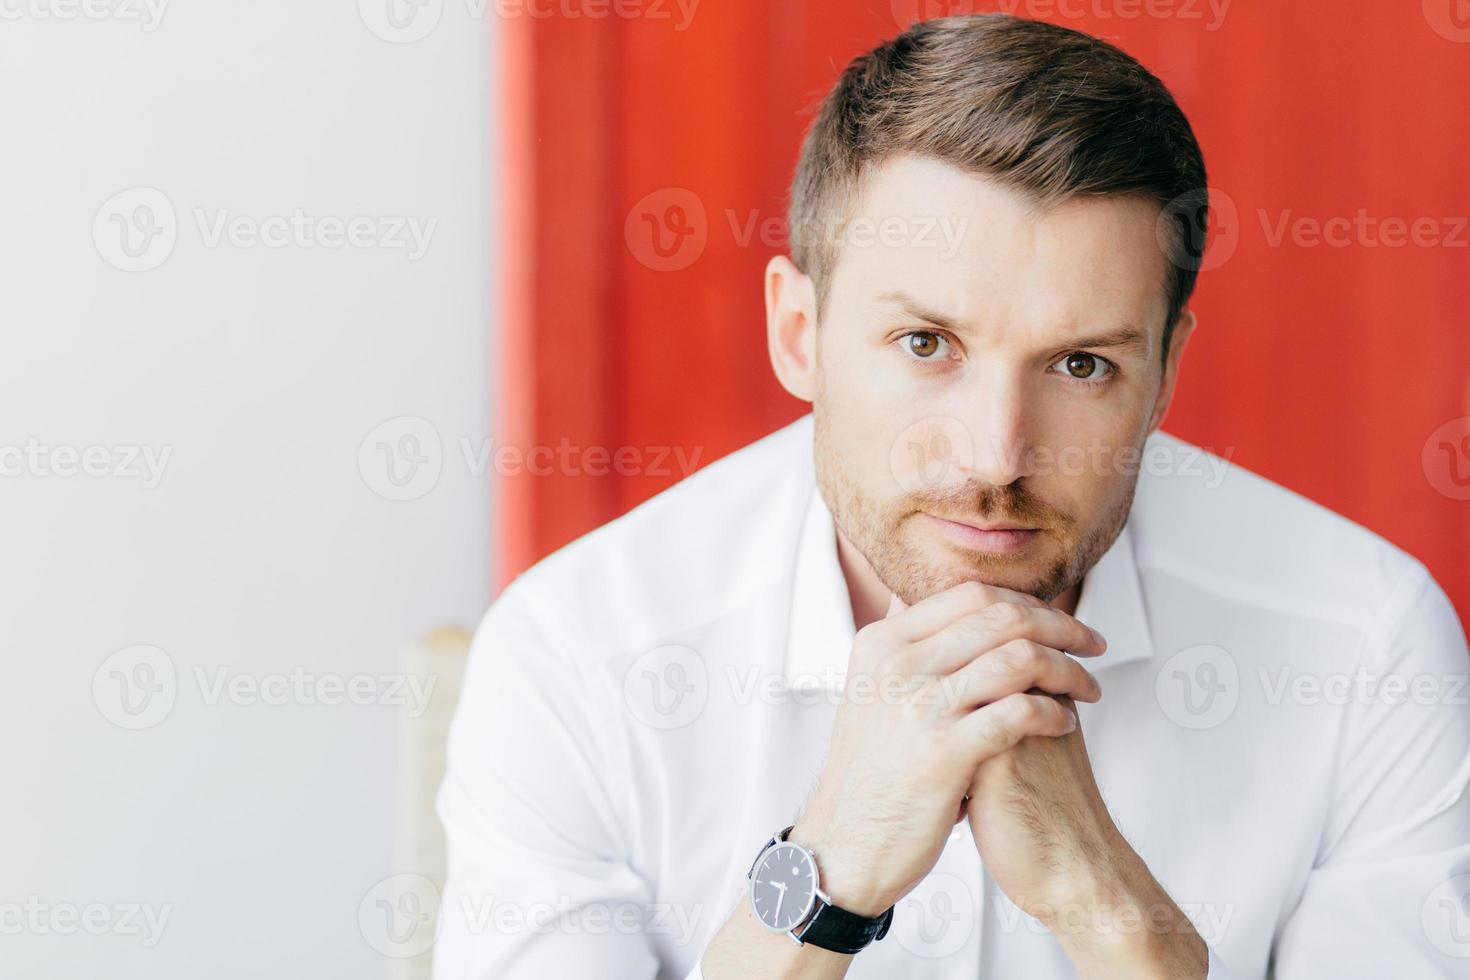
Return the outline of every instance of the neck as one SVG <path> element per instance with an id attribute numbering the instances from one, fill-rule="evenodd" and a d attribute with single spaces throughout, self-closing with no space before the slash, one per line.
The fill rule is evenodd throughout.
<path id="1" fill-rule="evenodd" d="M 882 581 L 865 557 L 838 528 L 836 532 L 839 563 L 847 586 L 855 630 L 885 617 L 893 593 Z M 1050 604 L 1062 612 L 1074 614 L 1080 596 L 1081 582 L 1052 599 Z"/>

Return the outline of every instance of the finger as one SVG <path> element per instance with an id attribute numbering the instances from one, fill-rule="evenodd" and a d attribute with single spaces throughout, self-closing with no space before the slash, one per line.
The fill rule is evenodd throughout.
<path id="1" fill-rule="evenodd" d="M 1098 656 L 1106 650 L 1106 644 L 1101 635 L 1066 613 L 1048 606 L 1036 607 L 1000 601 L 959 619 L 927 638 L 912 645 L 912 659 L 916 673 L 946 674 L 958 670 L 976 658 L 1016 640 L 1030 640 L 1043 646 L 1081 656 Z"/>
<path id="2" fill-rule="evenodd" d="M 957 722 L 956 730 L 966 753 L 965 764 L 976 766 L 1013 746 L 1026 737 L 1034 735 L 1057 736 L 1068 734 L 1077 727 L 1077 719 L 1070 710 L 1048 695 L 1017 693 L 976 709 Z"/>
<path id="3" fill-rule="evenodd" d="M 965 615 L 973 613 L 997 602 L 1010 602 L 1040 608 L 1049 608 L 1046 603 L 1028 594 L 973 581 L 967 581 L 925 598 L 902 611 L 895 613 L 883 621 L 883 629 L 895 642 L 912 643 L 929 636 Z"/>
<path id="4" fill-rule="evenodd" d="M 890 602 L 885 618 L 891 617 L 909 608 L 910 608 L 900 597 L 897 592 L 892 592 Z"/>
<path id="5" fill-rule="evenodd" d="M 958 670 L 939 679 L 939 688 L 947 706 L 957 714 L 1017 693 L 1039 691 L 1055 695 L 1067 695 L 1084 702 L 1095 702 L 1101 699 L 1101 689 L 1095 677 L 1073 658 L 1058 650 L 1025 639 L 1012 641 L 973 660 Z"/>

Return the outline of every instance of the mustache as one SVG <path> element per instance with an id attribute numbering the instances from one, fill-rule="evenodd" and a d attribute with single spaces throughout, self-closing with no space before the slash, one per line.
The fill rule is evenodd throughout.
<path id="1" fill-rule="evenodd" d="M 976 516 L 987 521 L 1004 521 L 1034 527 L 1066 527 L 1073 523 L 1072 518 L 1034 495 L 1018 481 L 1007 485 L 969 484 L 937 489 L 935 493 L 924 495 L 911 495 L 908 499 L 913 510 L 946 514 Z"/>

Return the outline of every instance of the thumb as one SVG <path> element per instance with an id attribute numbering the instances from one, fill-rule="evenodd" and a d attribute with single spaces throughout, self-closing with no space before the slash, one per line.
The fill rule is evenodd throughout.
<path id="1" fill-rule="evenodd" d="M 909 608 L 907 604 L 902 600 L 896 592 L 892 592 L 888 609 L 884 618 L 890 617 Z"/>

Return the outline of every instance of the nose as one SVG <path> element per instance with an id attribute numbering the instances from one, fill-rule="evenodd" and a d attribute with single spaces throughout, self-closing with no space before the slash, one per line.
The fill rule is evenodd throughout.
<path id="1" fill-rule="evenodd" d="M 997 370 L 988 373 L 983 379 L 976 378 L 959 397 L 962 401 L 956 408 L 956 414 L 968 429 L 972 445 L 968 478 L 1001 488 L 1029 474 L 1031 448 L 1027 431 L 1028 409 L 1025 386 L 1020 378 L 1006 371 Z"/>

